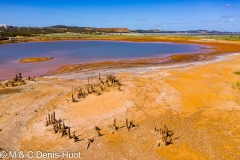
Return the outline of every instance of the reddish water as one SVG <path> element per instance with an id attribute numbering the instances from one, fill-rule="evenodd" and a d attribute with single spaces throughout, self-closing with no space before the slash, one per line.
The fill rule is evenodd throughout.
<path id="1" fill-rule="evenodd" d="M 182 53 L 192 53 L 207 52 L 203 48 L 203 46 L 188 44 L 159 43 L 154 42 L 150 43 L 148 42 L 144 43 L 140 42 L 125 42 L 103 41 L 59 41 L 55 42 L 31 42 L 27 43 L 5 44 L 0 45 L 0 79 L 9 79 L 14 77 L 16 73 L 21 72 L 24 77 L 31 76 L 38 76 L 43 74 L 49 70 L 53 70 L 63 65 L 70 64 L 75 64 L 88 62 L 109 61 L 109 60 L 114 61 L 128 59 L 150 58 L 153 57 L 159 58 L 168 55 Z M 34 63 L 18 63 L 17 60 L 28 57 L 54 57 L 54 59 L 49 61 Z"/>

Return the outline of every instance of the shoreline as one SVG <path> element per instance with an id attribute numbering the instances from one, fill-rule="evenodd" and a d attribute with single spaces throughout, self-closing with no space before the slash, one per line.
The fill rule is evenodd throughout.
<path id="1" fill-rule="evenodd" d="M 240 52 L 236 52 L 232 53 L 233 52 L 229 53 L 218 55 L 217 55 L 211 59 L 206 59 L 199 61 L 188 61 L 182 62 L 168 63 L 160 64 L 156 63 L 146 64 L 134 64 L 133 66 L 127 65 L 119 66 L 109 69 L 109 66 L 103 66 L 94 68 L 90 68 L 78 70 L 74 70 L 70 71 L 70 70 L 62 72 L 54 72 L 51 74 L 45 74 L 41 76 L 44 78 L 50 78 L 71 79 L 75 78 L 80 79 L 86 79 L 89 77 L 97 77 L 100 73 L 104 75 L 106 75 L 110 73 L 118 74 L 124 72 L 134 74 L 134 73 L 138 74 L 150 72 L 154 72 L 159 69 L 170 70 L 178 69 L 184 67 L 191 68 L 193 67 L 206 65 L 208 64 L 220 62 L 228 60 L 231 57 L 236 56 L 240 54 Z M 71 64 L 67 66 L 73 66 Z M 79 64 L 74 64 L 77 65 Z"/>
<path id="2" fill-rule="evenodd" d="M 78 38 L 72 39 L 58 39 L 34 41 L 34 40 L 28 42 L 42 42 L 65 41 L 76 41 L 81 40 L 85 41 L 100 40 L 112 41 L 135 42 L 161 42 L 183 44 L 194 44 L 199 45 L 204 47 L 202 48 L 210 51 L 203 54 L 203 52 L 199 53 L 194 53 L 176 54 L 169 56 L 161 58 L 148 58 L 128 60 L 110 61 L 105 61 L 89 63 L 74 64 L 70 64 L 58 67 L 54 72 L 50 71 L 44 72 L 47 74 L 57 74 L 76 71 L 80 71 L 85 68 L 89 69 L 91 65 L 93 70 L 97 67 L 102 68 L 106 68 L 106 67 L 110 68 L 112 67 L 116 68 L 136 66 L 144 67 L 146 65 L 154 65 L 154 63 L 158 65 L 162 65 L 175 63 L 194 62 L 205 60 L 209 60 L 214 59 L 215 56 L 221 54 L 226 54 L 240 52 L 240 42 L 231 42 L 223 40 L 218 40 L 215 42 L 202 40 L 198 40 L 178 38 L 179 39 L 168 38 L 162 39 L 162 37 L 155 39 L 144 39 L 136 37 L 132 38 L 119 38 L 121 39 L 115 38 L 98 38 L 76 39 Z M 160 64 L 159 61 L 163 61 Z"/>
<path id="3" fill-rule="evenodd" d="M 30 40 L 27 42 L 37 42 L 70 41 L 94 41 L 92 40 L 101 41 L 112 41 L 135 42 L 156 42 L 165 43 L 188 44 L 194 44 L 198 45 L 203 49 L 209 50 L 208 52 L 177 54 L 172 55 L 161 58 L 150 58 L 132 59 L 128 60 L 108 61 L 92 62 L 88 63 L 70 64 L 59 66 L 54 69 L 49 69 L 37 76 L 42 76 L 58 74 L 70 72 L 77 72 L 87 70 L 100 70 L 104 68 L 109 68 L 107 69 L 116 68 L 120 68 L 118 69 L 129 67 L 143 67 L 151 65 L 165 65 L 182 63 L 189 62 L 197 62 L 206 61 L 214 59 L 217 55 L 233 53 L 240 52 L 240 42 L 228 42 L 219 40 L 215 42 L 202 40 L 198 40 L 178 38 L 177 39 L 169 38 L 162 39 L 162 37 L 155 39 L 142 39 L 138 37 L 128 38 L 123 39 L 113 38 L 103 38 L 73 39 L 75 38 L 69 39 L 63 39 L 41 40 Z"/>

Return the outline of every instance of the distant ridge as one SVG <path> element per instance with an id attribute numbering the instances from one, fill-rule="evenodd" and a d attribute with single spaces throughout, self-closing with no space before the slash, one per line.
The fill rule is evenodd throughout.
<path id="1" fill-rule="evenodd" d="M 41 33 L 48 32 L 48 31 L 57 33 L 70 32 L 77 32 L 75 33 L 87 31 L 98 32 L 115 33 L 128 33 L 131 31 L 126 28 L 102 28 L 84 27 L 72 26 L 58 25 L 46 27 L 18 27 L 3 25 L 0 24 L 0 31 L 27 31 L 31 33 L 34 32 L 36 32 L 36 34 Z"/>
<path id="2" fill-rule="evenodd" d="M 165 31 L 156 29 L 150 30 L 143 30 L 140 29 L 136 30 L 131 30 L 131 32 L 140 33 L 179 33 L 192 34 L 190 33 L 195 34 L 240 34 L 240 32 L 224 32 L 212 30 L 196 30 L 180 31 Z"/>
<path id="3" fill-rule="evenodd" d="M 57 25 L 45 27 L 23 27 L 9 26 L 5 24 L 0 24 L 0 37 L 6 37 L 25 36 L 29 36 L 39 34 L 63 33 L 72 33 L 91 34 L 95 34 L 116 33 L 131 33 L 129 32 L 138 33 L 165 33 L 186 34 L 206 34 L 219 35 L 224 34 L 239 35 L 240 33 L 238 32 L 226 32 L 203 30 L 199 30 L 179 31 L 165 31 L 156 29 L 148 30 L 144 30 L 140 29 L 136 30 L 130 30 L 127 28 L 104 28 L 84 27 L 75 26 Z"/>
<path id="4" fill-rule="evenodd" d="M 61 29 L 71 31 L 88 31 L 99 32 L 114 33 L 128 33 L 131 31 L 126 28 L 102 28 L 86 27 L 71 26 L 59 25 L 54 25 L 56 26 L 47 27 L 45 28 L 57 29 Z"/>

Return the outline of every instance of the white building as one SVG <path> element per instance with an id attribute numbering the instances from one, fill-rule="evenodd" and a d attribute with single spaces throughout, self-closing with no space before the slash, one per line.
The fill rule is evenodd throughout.
<path id="1" fill-rule="evenodd" d="M 4 27 L 7 28 L 7 25 L 5 24 L 0 24 L 0 27 Z"/>

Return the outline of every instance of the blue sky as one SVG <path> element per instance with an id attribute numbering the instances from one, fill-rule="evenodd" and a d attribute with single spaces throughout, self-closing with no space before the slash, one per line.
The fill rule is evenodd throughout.
<path id="1" fill-rule="evenodd" d="M 4 24 L 16 26 L 38 26 L 38 27 L 62 24 L 63 25 L 91 27 L 125 27 L 131 29 L 148 29 L 171 30 L 195 30 L 200 29 L 226 31 L 240 31 L 240 0 L 0 0 L 0 24 Z"/>

